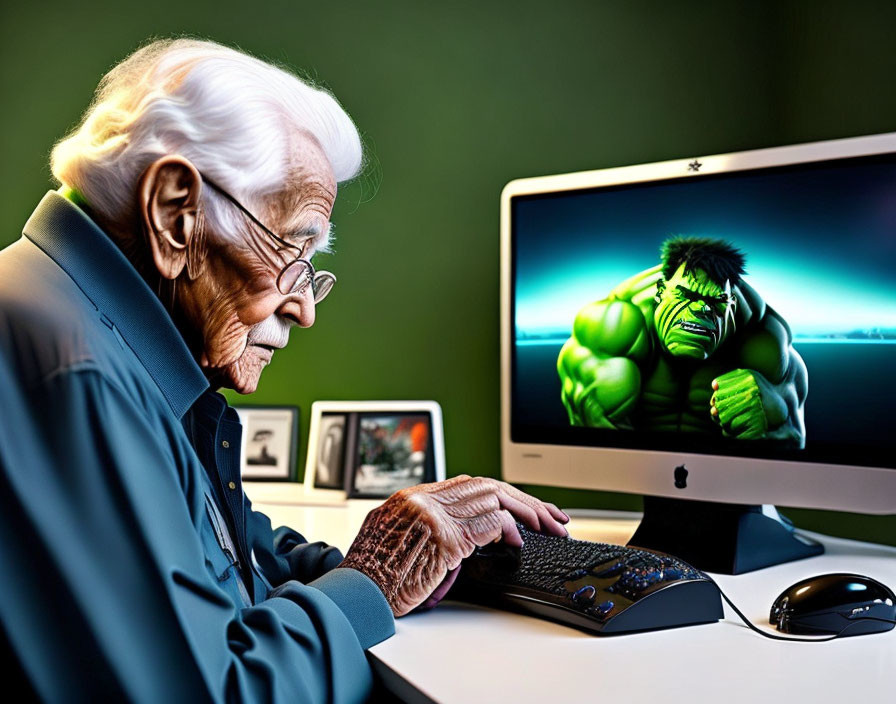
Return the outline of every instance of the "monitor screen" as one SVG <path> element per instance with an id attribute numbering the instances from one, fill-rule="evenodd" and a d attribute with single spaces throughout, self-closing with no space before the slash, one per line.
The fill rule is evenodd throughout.
<path id="1" fill-rule="evenodd" d="M 896 447 L 891 414 L 896 383 L 896 154 L 624 186 L 517 197 L 513 199 L 513 435 L 530 441 L 719 452 L 787 459 L 896 467 Z M 723 400 L 736 405 L 726 426 Z M 714 279 L 700 274 L 713 265 L 722 270 Z M 727 399 L 712 384 L 723 386 L 730 379 Z"/>
<path id="2" fill-rule="evenodd" d="M 896 441 L 891 414 L 896 384 L 896 154 L 888 153 L 622 183 L 511 194 L 509 201 L 509 390 L 509 436 L 512 443 L 629 449 L 882 468 L 896 468 Z"/>

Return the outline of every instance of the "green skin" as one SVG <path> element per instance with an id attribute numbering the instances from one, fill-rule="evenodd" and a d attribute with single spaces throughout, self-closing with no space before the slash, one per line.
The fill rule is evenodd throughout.
<path id="1" fill-rule="evenodd" d="M 747 283 L 719 285 L 698 269 L 686 273 L 684 263 L 667 281 L 663 281 L 659 264 L 620 284 L 607 298 L 584 306 L 576 317 L 572 334 L 559 353 L 558 370 L 562 384 L 562 398 L 572 425 L 618 429 L 639 429 L 664 432 L 694 432 L 745 440 L 764 440 L 783 447 L 802 448 L 805 443 L 803 407 L 809 386 L 805 364 L 792 346 L 790 328 Z"/>

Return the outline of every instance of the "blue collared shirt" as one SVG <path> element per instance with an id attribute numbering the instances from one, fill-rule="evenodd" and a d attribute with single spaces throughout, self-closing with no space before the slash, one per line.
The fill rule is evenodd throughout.
<path id="1" fill-rule="evenodd" d="M 50 191 L 27 222 L 24 237 L 0 253 L 0 596 L 1 637 L 38 695 L 47 700 L 222 701 L 358 701 L 368 694 L 372 679 L 362 650 L 394 633 L 391 611 L 378 587 L 355 570 L 337 569 L 339 553 L 287 529 L 272 531 L 268 518 L 252 509 L 238 481 L 239 422 L 222 397 L 211 390 L 164 308 L 115 245 L 75 204 Z"/>

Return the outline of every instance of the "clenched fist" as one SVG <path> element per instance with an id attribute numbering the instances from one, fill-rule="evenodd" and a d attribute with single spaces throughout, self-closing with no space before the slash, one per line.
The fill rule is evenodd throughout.
<path id="1" fill-rule="evenodd" d="M 772 401 L 771 387 L 767 380 L 760 374 L 751 370 L 737 369 L 717 377 L 712 383 L 713 393 L 710 402 L 710 412 L 713 419 L 720 425 L 725 436 L 741 439 L 760 439 L 765 437 L 769 428 L 769 410 L 778 411 L 777 415 L 783 414 Z M 786 417 L 786 409 L 782 412 Z"/>
<path id="2" fill-rule="evenodd" d="M 395 616 L 402 616 L 419 606 L 433 606 L 443 597 L 453 582 L 461 563 L 474 549 L 499 539 L 518 547 L 523 545 L 515 521 L 547 534 L 565 536 L 568 517 L 552 504 L 542 502 L 501 481 L 489 478 L 462 475 L 446 481 L 415 486 L 398 491 L 383 504 L 369 513 L 358 535 L 340 566 L 358 570 L 374 581 L 383 592 Z"/>

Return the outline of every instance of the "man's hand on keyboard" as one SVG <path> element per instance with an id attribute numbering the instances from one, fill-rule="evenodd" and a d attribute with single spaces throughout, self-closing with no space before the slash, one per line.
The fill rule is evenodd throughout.
<path id="1" fill-rule="evenodd" d="M 396 616 L 403 616 L 418 606 L 431 607 L 441 599 L 453 583 L 462 560 L 470 555 L 476 547 L 501 539 L 511 545 L 522 546 L 522 540 L 516 525 L 517 520 L 532 530 L 563 537 L 568 534 L 563 525 L 570 519 L 553 504 L 543 502 L 495 479 L 462 475 L 446 481 L 415 486 L 398 491 L 379 507 L 370 512 L 340 567 L 353 568 L 370 577 L 381 589 Z"/>

